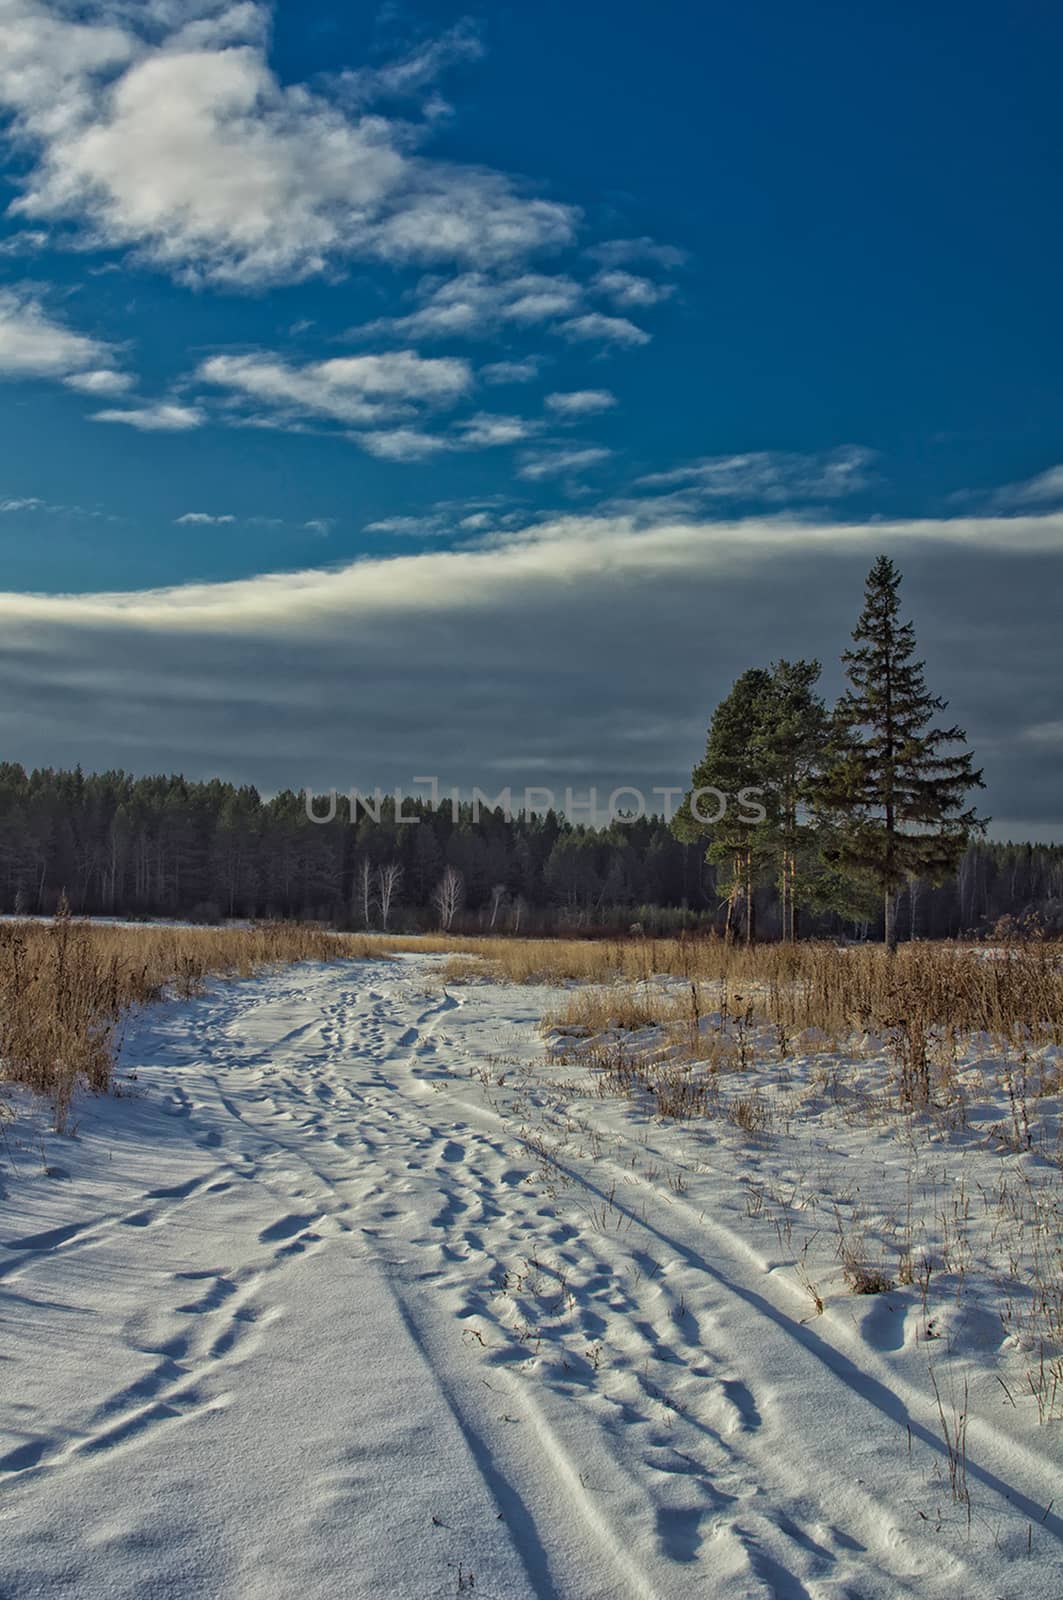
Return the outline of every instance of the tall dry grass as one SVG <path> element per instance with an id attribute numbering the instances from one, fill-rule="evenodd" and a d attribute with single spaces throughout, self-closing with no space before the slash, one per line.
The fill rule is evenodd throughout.
<path id="1" fill-rule="evenodd" d="M 50 924 L 34 922 L 0 923 L 0 1078 L 19 1083 L 53 1100 L 57 1128 L 65 1127 L 77 1085 L 104 1091 L 111 1083 L 119 1023 L 129 1008 L 158 999 L 167 991 L 186 997 L 198 992 L 208 977 L 243 978 L 273 964 L 368 955 L 364 940 L 297 924 L 271 924 L 231 929 L 107 926 L 78 922 L 63 910 Z"/>
<path id="2" fill-rule="evenodd" d="M 361 942 L 365 956 L 414 951 L 449 955 L 442 975 L 453 982 L 477 977 L 521 983 L 613 985 L 613 1005 L 657 1022 L 671 1001 L 652 994 L 652 980 L 660 975 L 684 980 L 687 985 L 704 985 L 704 1008 L 717 1008 L 722 994 L 732 1010 L 751 1005 L 754 1020 L 796 1031 L 812 1028 L 842 1035 L 854 1030 L 954 1028 L 964 1033 L 984 1033 L 1020 1049 L 1034 1043 L 1063 1043 L 1063 950 L 1056 944 L 1028 943 L 992 948 L 935 943 L 903 944 L 892 958 L 879 946 L 840 947 L 826 942 L 744 947 L 713 939 L 570 940 L 380 936 L 366 935 Z M 576 996 L 573 1004 L 601 1010 L 598 998 Z M 631 986 L 648 986 L 643 994 Z"/>
<path id="3" fill-rule="evenodd" d="M 713 939 L 572 940 L 367 936 L 363 940 L 366 955 L 414 950 L 449 955 L 442 976 L 453 981 L 481 978 L 521 983 L 610 985 L 606 994 L 577 994 L 567 1015 L 574 1024 L 585 1018 L 596 1024 L 630 1027 L 665 1020 L 675 1001 L 663 989 L 654 994 L 655 977 L 680 979 L 703 997 L 705 1010 L 718 1008 L 722 996 L 729 1010 L 752 1007 L 751 1020 L 796 1031 L 813 1028 L 841 1035 L 858 1028 L 879 1032 L 889 1029 L 952 1027 L 964 1033 L 983 1033 L 1019 1048 L 1035 1043 L 1063 1043 L 1063 948 L 1043 942 L 994 947 L 919 942 L 901 946 L 892 958 L 879 946 L 840 947 L 826 942 L 744 947 Z"/>
<path id="4" fill-rule="evenodd" d="M 711 1013 L 728 1018 L 739 1041 L 743 1028 L 771 1026 L 782 1038 L 815 1029 L 839 1041 L 859 1030 L 887 1038 L 908 1066 L 911 1093 L 918 1094 L 927 1070 L 926 1052 L 934 1034 L 984 1035 L 1017 1054 L 1041 1044 L 1063 1044 L 1063 958 L 1057 949 L 1040 944 L 990 950 L 950 945 L 914 944 L 902 947 L 893 958 L 877 947 L 840 948 L 824 944 L 764 947 L 748 951 L 708 942 L 695 946 L 658 947 L 640 972 L 638 953 L 616 964 L 599 959 L 598 987 L 579 991 L 549 1020 L 568 1030 L 591 1032 L 685 1021 L 696 1029 L 700 1018 Z M 685 979 L 682 989 L 652 981 L 661 974 Z"/>

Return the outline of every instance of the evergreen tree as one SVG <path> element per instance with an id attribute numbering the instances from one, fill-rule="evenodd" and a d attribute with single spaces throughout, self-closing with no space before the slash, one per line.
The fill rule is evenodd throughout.
<path id="1" fill-rule="evenodd" d="M 737 933 L 739 907 L 744 909 L 744 940 L 751 944 L 755 937 L 754 887 L 766 861 L 769 839 L 752 806 L 741 803 L 742 790 L 763 788 L 765 778 L 763 767 L 772 696 L 772 677 L 765 669 L 753 668 L 743 673 L 714 711 L 708 731 L 705 755 L 692 772 L 691 787 L 674 819 L 673 828 L 678 839 L 710 838 L 705 859 L 725 867 L 720 883 L 727 896 L 726 937 L 733 938 Z M 717 791 L 699 797 L 698 791 Z"/>
<path id="2" fill-rule="evenodd" d="M 770 681 L 766 684 L 757 721 L 751 732 L 751 752 L 769 817 L 761 833 L 762 846 L 770 850 L 776 863 L 782 938 L 790 942 L 796 938 L 799 904 L 815 903 L 817 882 L 821 876 L 813 832 L 805 818 L 805 811 L 824 758 L 828 720 L 823 700 L 814 692 L 821 670 L 818 660 L 779 661 L 772 664 Z"/>
<path id="3" fill-rule="evenodd" d="M 956 869 L 972 832 L 986 826 L 965 803 L 969 789 L 984 786 L 967 749 L 948 754 L 944 747 L 966 744 L 962 728 L 933 726 L 933 717 L 948 704 L 927 692 L 922 661 L 915 660 L 914 625 L 899 620 L 900 572 L 884 555 L 873 566 L 866 583 L 864 608 L 852 636 L 854 646 L 842 656 L 850 686 L 837 705 L 832 732 L 832 754 L 818 795 L 826 823 L 837 827 L 836 844 L 830 852 L 837 866 L 875 884 L 883 900 L 885 944 L 891 952 L 896 946 L 896 891 L 911 874 L 937 881 Z"/>

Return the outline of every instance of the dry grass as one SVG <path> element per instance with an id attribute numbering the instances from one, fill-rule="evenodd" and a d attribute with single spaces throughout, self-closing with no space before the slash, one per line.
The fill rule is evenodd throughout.
<path id="1" fill-rule="evenodd" d="M 271 964 L 364 956 L 364 941 L 297 924 L 270 924 L 237 929 L 191 929 L 148 926 L 104 926 L 79 922 L 62 913 L 51 923 L 17 922 L 0 925 L 0 1079 L 17 1082 L 53 1099 L 57 1128 L 66 1125 L 72 1096 L 79 1082 L 101 1092 L 111 1084 L 118 1024 L 130 1007 L 156 1000 L 167 990 L 186 997 L 198 992 L 209 976 L 244 978 Z"/>
<path id="2" fill-rule="evenodd" d="M 364 935 L 359 952 L 368 956 L 410 951 L 451 956 L 441 971 L 445 981 L 489 980 L 528 983 L 611 986 L 605 994 L 578 993 L 557 1024 L 593 1032 L 611 1013 L 610 1027 L 629 1028 L 723 1010 L 735 1019 L 746 1013 L 750 1025 L 771 1024 L 783 1038 L 815 1028 L 836 1041 L 864 1029 L 890 1038 L 917 1097 L 926 1071 L 924 1053 L 933 1035 L 983 1034 L 1017 1052 L 1044 1043 L 1063 1044 L 1063 949 L 1047 943 L 1016 944 L 993 949 L 944 943 L 903 944 L 892 959 L 878 946 L 841 947 L 823 942 L 744 948 L 713 939 L 558 940 Z M 677 1001 L 674 988 L 653 983 L 661 975 L 686 983 L 685 998 Z"/>
<path id="3" fill-rule="evenodd" d="M 878 946 L 841 947 L 823 942 L 744 948 L 713 939 L 540 940 L 419 938 L 415 939 L 366 935 L 367 953 L 412 950 L 476 958 L 454 963 L 454 977 L 498 977 L 517 983 L 645 983 L 662 974 L 692 982 L 711 982 L 740 993 L 746 987 L 762 1013 L 793 1026 L 847 1029 L 870 1020 L 904 1022 L 914 1015 L 969 1031 L 1027 1039 L 1032 1026 L 1040 1037 L 1063 1043 L 1063 950 L 1047 943 L 1018 944 L 991 950 L 974 946 L 922 943 L 903 945 L 892 959 Z"/>
<path id="4" fill-rule="evenodd" d="M 578 989 L 543 1024 L 575 1041 L 652 1026 L 659 1030 L 654 1049 L 707 1064 L 711 1070 L 747 1068 L 770 1053 L 782 1062 L 798 1043 L 803 1054 L 818 1049 L 837 1051 L 861 1035 L 876 1038 L 894 1061 L 900 1101 L 912 1107 L 952 1098 L 952 1067 L 962 1038 L 981 1037 L 1016 1065 L 1008 1077 L 1011 1120 L 1002 1134 L 1017 1147 L 1029 1147 L 1028 1100 L 1058 1090 L 1053 1070 L 1038 1078 L 1029 1055 L 1038 1046 L 1063 1043 L 1063 965 L 1059 951 L 1041 944 L 990 951 L 973 947 L 921 944 L 906 946 L 892 959 L 878 948 L 840 948 L 823 944 L 736 951 L 709 941 L 699 946 L 656 946 L 658 957 L 683 959 L 685 983 L 653 981 L 650 972 Z"/>

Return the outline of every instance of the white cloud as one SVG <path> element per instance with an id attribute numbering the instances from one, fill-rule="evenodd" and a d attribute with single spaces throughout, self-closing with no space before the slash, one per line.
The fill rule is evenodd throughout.
<path id="1" fill-rule="evenodd" d="M 204 512 L 188 512 L 175 519 L 177 525 L 219 525 L 235 523 L 236 519 L 233 514 L 215 514 Z"/>
<path id="2" fill-rule="evenodd" d="M 29 255 L 38 252 L 48 244 L 48 235 L 42 230 L 19 230 L 5 237 L 0 243 L 0 257 Z"/>
<path id="3" fill-rule="evenodd" d="M 448 530 L 450 525 L 447 519 L 437 513 L 427 515 L 397 515 L 376 520 L 365 525 L 366 531 L 391 534 L 407 537 L 425 537 L 437 535 Z"/>
<path id="4" fill-rule="evenodd" d="M 638 480 L 641 486 L 654 489 L 684 489 L 704 500 L 746 500 L 777 504 L 839 498 L 862 491 L 869 486 L 875 453 L 860 446 L 844 446 L 832 451 L 807 455 L 794 452 L 760 452 L 705 458 L 670 471 L 648 475 Z"/>
<path id="5" fill-rule="evenodd" d="M 130 248 L 178 276 L 246 286 L 295 281 L 330 271 L 352 258 L 502 262 L 570 243 L 579 218 L 572 206 L 524 194 L 500 172 L 426 158 L 414 148 L 429 127 L 343 106 L 343 95 L 279 81 L 266 60 L 269 10 L 265 3 L 205 7 L 189 22 L 184 7 L 168 15 L 186 25 L 158 30 L 159 8 L 125 7 L 88 21 L 44 10 L 32 0 L 0 0 L 0 23 L 8 38 L 6 65 L 0 69 L 0 97 L 22 148 L 33 155 L 15 212 L 35 221 L 73 221 L 98 246 Z M 407 63 L 393 81 L 422 74 L 422 65 Z"/>
<path id="6" fill-rule="evenodd" d="M 140 431 L 153 432 L 175 432 L 186 431 L 199 427 L 205 420 L 205 414 L 196 406 L 188 406 L 172 402 L 155 402 L 128 409 L 108 409 L 92 414 L 92 420 L 108 423 L 126 424 Z"/>
<path id="7" fill-rule="evenodd" d="M 365 525 L 366 531 L 392 534 L 409 537 L 431 537 L 457 532 L 484 534 L 489 529 L 514 525 L 522 521 L 521 514 L 503 511 L 502 506 L 508 502 L 502 496 L 490 501 L 446 500 L 438 502 L 426 513 L 395 515 L 375 520 Z"/>
<path id="8" fill-rule="evenodd" d="M 363 106 L 382 99 L 401 99 L 418 94 L 452 64 L 465 60 L 475 60 L 483 55 L 483 46 L 474 25 L 467 18 L 438 38 L 424 43 L 404 57 L 379 68 L 362 68 L 341 72 L 337 81 L 344 102 L 353 106 Z"/>
<path id="9" fill-rule="evenodd" d="M 375 355 L 346 356 L 295 367 L 270 354 L 210 357 L 197 369 L 200 380 L 226 389 L 243 400 L 266 405 L 291 416 L 315 415 L 351 424 L 367 424 L 408 413 L 417 404 L 449 405 L 473 385 L 470 365 L 462 358 L 423 358 L 408 349 Z"/>
<path id="10" fill-rule="evenodd" d="M 538 375 L 542 360 L 534 355 L 520 360 L 501 361 L 487 364 L 479 370 L 482 381 L 492 385 L 513 384 L 522 384 L 534 380 Z"/>
<path id="11" fill-rule="evenodd" d="M 599 272 L 593 280 L 596 289 L 611 299 L 615 305 L 623 309 L 630 309 L 652 306 L 674 294 L 674 286 L 670 284 L 660 284 L 649 279 L 619 269 Z"/>
<path id="12" fill-rule="evenodd" d="M 668 270 L 682 266 L 688 258 L 687 252 L 674 246 L 661 244 L 646 236 L 636 238 L 605 241 L 590 247 L 586 253 L 606 267 L 614 267 L 633 261 L 649 261 Z"/>
<path id="13" fill-rule="evenodd" d="M 102 341 L 80 334 L 46 312 L 39 299 L 31 293 L 0 289 L 0 378 L 43 378 L 59 380 L 93 392 L 115 392 L 128 384 L 128 378 L 112 369 L 113 355 L 111 347 Z"/>
<path id="14" fill-rule="evenodd" d="M 512 444 L 527 437 L 536 430 L 535 422 L 520 417 L 480 413 L 458 424 L 465 445 L 471 448 Z"/>
<path id="15" fill-rule="evenodd" d="M 133 386 L 134 380 L 130 374 L 108 369 L 97 369 L 67 376 L 63 381 L 69 387 L 77 391 L 91 395 L 109 395 L 123 393 Z"/>
<path id="16" fill-rule="evenodd" d="M 545 398 L 545 405 L 559 415 L 566 417 L 578 417 L 598 413 L 611 408 L 616 405 L 616 397 L 608 390 L 596 389 L 550 393 Z"/>
<path id="17" fill-rule="evenodd" d="M 38 514 L 113 521 L 115 518 L 95 508 L 87 508 L 77 505 L 51 503 L 38 496 L 0 498 L 0 515 Z"/>
<path id="18" fill-rule="evenodd" d="M 569 315 L 581 304 L 583 289 L 568 276 L 530 273 L 499 277 L 480 272 L 467 272 L 443 281 L 433 277 L 426 280 L 417 289 L 421 303 L 417 310 L 397 318 L 382 319 L 351 332 L 363 335 L 384 331 L 419 338 L 485 337 L 505 325 L 528 327 Z"/>
<path id="19" fill-rule="evenodd" d="M 261 626 L 327 620 L 338 636 L 346 636 L 351 614 L 387 611 L 400 601 L 411 609 L 447 610 L 500 597 L 508 585 L 534 573 L 552 588 L 580 576 L 592 581 L 600 575 L 603 557 L 625 573 L 699 572 L 714 577 L 772 567 L 783 553 L 849 553 L 867 562 L 886 549 L 903 562 L 906 549 L 1063 555 L 1063 513 L 1005 517 L 964 517 L 899 521 L 817 523 L 777 516 L 705 521 L 643 522 L 634 516 L 590 514 L 559 517 L 527 526 L 500 541 L 460 553 L 426 553 L 354 563 L 345 568 L 273 574 L 214 584 L 196 583 L 165 590 L 66 596 L 0 593 L 0 620 L 59 621 L 72 625 L 107 620 L 141 628 L 204 629 L 254 631 Z"/>
<path id="20" fill-rule="evenodd" d="M 609 316 L 599 313 L 588 313 L 562 323 L 559 330 L 570 340 L 610 343 L 631 347 L 645 345 L 650 341 L 650 335 L 626 318 Z"/>
<path id="21" fill-rule="evenodd" d="M 394 429 L 352 434 L 352 439 L 370 454 L 383 459 L 404 463 L 420 461 L 451 448 L 450 442 L 438 436 L 411 428 Z"/>
<path id="22" fill-rule="evenodd" d="M 1063 465 L 1057 465 L 1027 480 L 1003 486 L 994 492 L 991 499 L 993 505 L 1002 509 L 1013 507 L 1031 507 L 1063 504 Z"/>
<path id="23" fill-rule="evenodd" d="M 566 474 L 575 474 L 600 464 L 612 455 L 612 451 L 603 447 L 586 447 L 576 449 L 537 453 L 526 457 L 519 468 L 519 475 L 524 479 L 537 481 Z"/>

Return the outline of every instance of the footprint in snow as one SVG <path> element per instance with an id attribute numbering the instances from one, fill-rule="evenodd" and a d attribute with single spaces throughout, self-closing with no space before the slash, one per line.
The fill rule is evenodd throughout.
<path id="1" fill-rule="evenodd" d="M 291 1214 L 283 1217 L 260 1232 L 258 1239 L 260 1243 L 269 1243 L 289 1239 L 318 1220 L 313 1214 Z"/>

